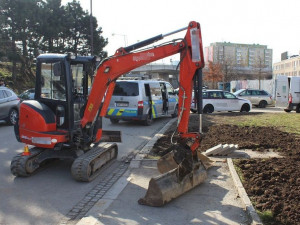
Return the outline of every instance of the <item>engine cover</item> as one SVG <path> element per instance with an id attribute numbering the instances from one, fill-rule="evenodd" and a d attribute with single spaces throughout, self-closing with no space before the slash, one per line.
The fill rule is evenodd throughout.
<path id="1" fill-rule="evenodd" d="M 54 148 L 56 144 L 61 143 L 65 143 L 69 140 L 67 131 L 62 130 L 58 131 L 56 124 L 56 119 L 55 115 L 49 107 L 44 104 L 34 100 L 29 100 L 21 103 L 20 108 L 19 120 L 15 127 L 15 134 L 18 141 L 31 145 L 43 148 Z"/>
<path id="2" fill-rule="evenodd" d="M 35 100 L 29 100 L 27 101 L 23 101 L 20 106 L 19 126 L 22 130 L 23 129 L 39 132 L 43 132 L 56 131 L 56 121 L 54 112 L 47 106 L 46 105 Z"/>

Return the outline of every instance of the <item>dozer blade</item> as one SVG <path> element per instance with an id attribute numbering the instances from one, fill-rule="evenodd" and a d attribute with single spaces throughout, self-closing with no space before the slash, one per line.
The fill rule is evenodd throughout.
<path id="1" fill-rule="evenodd" d="M 167 203 L 190 190 L 198 185 L 203 182 L 207 178 L 207 174 L 206 170 L 200 162 L 191 172 L 182 177 L 179 176 L 180 170 L 180 166 L 166 173 L 151 179 L 149 185 L 147 192 L 144 198 L 139 199 L 138 203 L 145 205 L 159 207 L 157 206 L 162 206 Z"/>

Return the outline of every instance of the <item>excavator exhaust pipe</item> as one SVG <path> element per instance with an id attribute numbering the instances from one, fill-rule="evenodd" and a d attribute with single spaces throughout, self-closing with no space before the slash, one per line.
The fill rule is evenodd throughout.
<path id="1" fill-rule="evenodd" d="M 139 199 L 138 203 L 144 205 L 152 206 L 157 207 L 165 205 L 167 203 L 192 189 L 198 185 L 204 182 L 207 177 L 207 172 L 204 166 L 200 162 L 191 172 L 182 177 L 179 176 L 180 170 L 180 166 L 154 178 L 151 178 L 148 189 L 144 198 Z"/>

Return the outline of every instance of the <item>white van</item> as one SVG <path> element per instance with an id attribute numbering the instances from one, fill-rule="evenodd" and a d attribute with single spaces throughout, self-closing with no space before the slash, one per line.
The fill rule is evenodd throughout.
<path id="1" fill-rule="evenodd" d="M 296 77 L 278 76 L 276 80 L 276 102 L 275 106 L 277 107 L 284 108 L 284 111 L 289 112 L 293 111 L 294 110 L 298 113 L 300 113 L 300 77 Z"/>
<path id="2" fill-rule="evenodd" d="M 178 112 L 178 97 L 171 84 L 165 81 L 149 80 L 117 80 L 116 84 L 110 103 L 109 107 L 107 111 L 106 118 L 110 119 L 111 123 L 117 123 L 121 120 L 138 120 L 143 121 L 144 125 L 151 125 L 153 119 L 164 116 L 176 117 Z"/>

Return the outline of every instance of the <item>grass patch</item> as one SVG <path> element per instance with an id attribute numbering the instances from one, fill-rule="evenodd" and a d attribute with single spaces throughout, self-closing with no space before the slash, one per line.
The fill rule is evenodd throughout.
<path id="1" fill-rule="evenodd" d="M 233 159 L 233 164 L 236 171 L 242 183 L 244 183 L 245 180 L 243 174 L 242 169 L 241 171 L 240 167 L 237 166 L 237 161 L 238 163 L 239 159 Z"/>
<path id="2" fill-rule="evenodd" d="M 276 224 L 276 221 L 273 215 L 272 211 L 266 210 L 268 211 L 261 212 L 257 210 L 257 212 L 264 225 L 271 225 Z"/>
<path id="3" fill-rule="evenodd" d="M 226 123 L 229 124 L 237 125 L 242 127 L 247 126 L 256 126 L 275 127 L 282 131 L 290 133 L 300 134 L 300 114 L 292 113 L 265 113 L 263 114 L 259 114 L 251 115 L 251 114 L 235 117 L 230 117 L 226 118 Z"/>

